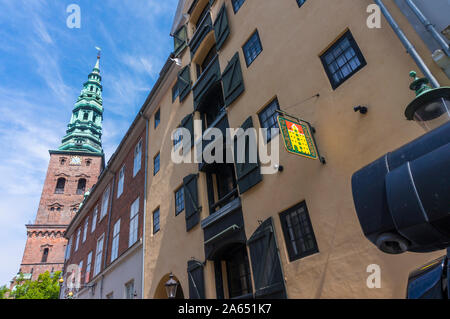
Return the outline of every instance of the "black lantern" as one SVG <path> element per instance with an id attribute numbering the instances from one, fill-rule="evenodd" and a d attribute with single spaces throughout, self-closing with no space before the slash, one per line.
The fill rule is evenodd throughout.
<path id="1" fill-rule="evenodd" d="M 449 121 L 450 121 L 450 87 L 441 87 L 433 89 L 428 85 L 429 81 L 425 78 L 418 78 L 415 71 L 411 71 L 409 75 L 415 79 L 410 86 L 410 89 L 416 92 L 416 97 L 407 107 L 405 111 L 405 115 L 408 120 L 414 120 L 427 131 L 430 131 Z"/>
<path id="2" fill-rule="evenodd" d="M 171 273 L 169 277 L 169 279 L 165 284 L 165 286 L 168 298 L 171 299 L 175 299 L 178 283 L 177 281 L 173 279 L 174 277 L 172 273 Z"/>

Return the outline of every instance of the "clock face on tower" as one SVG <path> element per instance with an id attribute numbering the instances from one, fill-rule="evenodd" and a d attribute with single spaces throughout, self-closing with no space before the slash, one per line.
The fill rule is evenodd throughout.
<path id="1" fill-rule="evenodd" d="M 81 165 L 81 158 L 79 156 L 75 156 L 71 158 L 71 160 L 70 164 L 73 165 Z"/>

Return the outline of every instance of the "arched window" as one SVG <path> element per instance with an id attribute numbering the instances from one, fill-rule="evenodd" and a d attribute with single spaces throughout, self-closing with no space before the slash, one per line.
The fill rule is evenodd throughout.
<path id="1" fill-rule="evenodd" d="M 41 258 L 41 263 L 46 263 L 47 261 L 49 250 L 49 248 L 45 248 L 43 252 L 42 259 Z"/>
<path id="2" fill-rule="evenodd" d="M 56 187 L 55 192 L 55 194 L 62 194 L 64 193 L 65 183 L 66 182 L 65 178 L 58 178 Z"/>
<path id="3" fill-rule="evenodd" d="M 78 181 L 77 192 L 78 195 L 81 195 L 85 193 L 86 183 L 86 179 L 83 178 Z"/>

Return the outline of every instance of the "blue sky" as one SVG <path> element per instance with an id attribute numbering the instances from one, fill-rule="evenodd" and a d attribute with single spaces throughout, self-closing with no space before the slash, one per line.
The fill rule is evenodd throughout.
<path id="1" fill-rule="evenodd" d="M 69 0 L 0 0 L 0 204 L 0 285 L 5 284 L 17 273 L 22 256 L 26 238 L 25 224 L 34 220 L 40 197 L 49 159 L 48 150 L 57 148 L 66 129 L 73 105 L 96 60 L 95 46 L 102 47 L 101 73 L 103 80 L 104 117 L 103 126 L 103 145 L 107 160 L 112 154 L 145 100 L 173 46 L 172 39 L 169 35 L 178 0 Z M 65 11 L 70 4 L 78 4 L 81 9 L 81 29 L 69 29 L 65 23 L 69 14 Z"/>

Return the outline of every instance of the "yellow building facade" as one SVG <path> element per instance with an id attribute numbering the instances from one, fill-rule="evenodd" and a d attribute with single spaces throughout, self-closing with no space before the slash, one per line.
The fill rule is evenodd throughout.
<path id="1" fill-rule="evenodd" d="M 409 271 L 445 253 L 387 255 L 381 252 L 364 237 L 354 207 L 351 189 L 351 174 L 372 161 L 423 134 L 419 126 L 404 119 L 404 108 L 415 96 L 409 89 L 408 73 L 417 67 L 385 19 L 381 18 L 381 29 L 367 27 L 369 0 L 308 0 L 301 4 L 295 0 L 271 1 L 190 0 L 179 2 L 174 24 L 175 50 L 172 63 L 165 69 L 151 104 L 152 113 L 149 119 L 147 171 L 147 197 L 144 231 L 143 298 L 167 298 L 165 286 L 171 272 L 179 283 L 178 298 L 404 298 Z M 209 128 L 267 128 L 274 127 L 275 108 L 312 123 L 318 148 L 326 163 L 288 153 L 280 141 L 278 170 L 272 174 L 263 174 L 265 163 L 215 163 L 197 162 L 176 164 L 172 159 L 175 130 L 182 127 L 195 134 L 194 123 L 201 123 L 205 135 Z M 387 7 L 442 86 L 450 84 L 447 75 L 432 59 L 430 51 L 394 2 L 386 1 Z M 380 267 L 380 288 L 368 284 L 372 264 Z M 263 144 L 270 148 L 279 135 L 266 136 Z M 353 108 L 359 105 L 368 107 L 367 114 L 354 113 Z M 201 137 L 197 133 L 191 141 L 198 144 Z M 204 150 L 211 146 L 203 141 Z"/>

